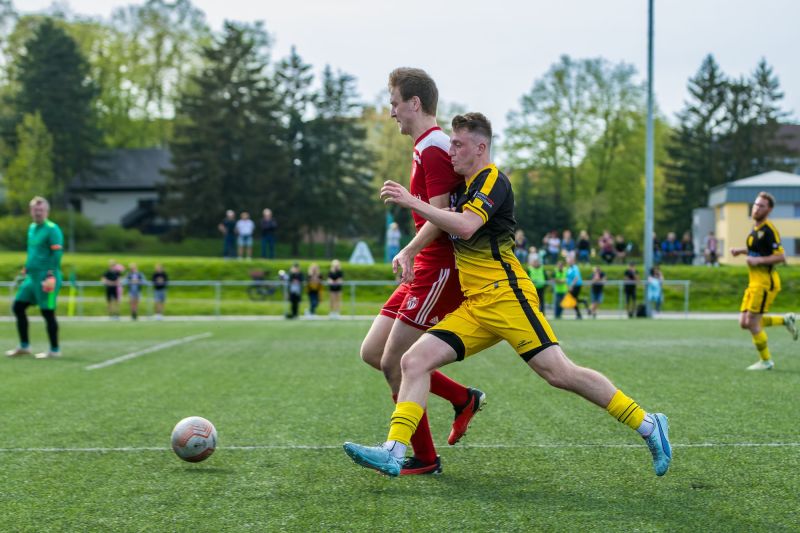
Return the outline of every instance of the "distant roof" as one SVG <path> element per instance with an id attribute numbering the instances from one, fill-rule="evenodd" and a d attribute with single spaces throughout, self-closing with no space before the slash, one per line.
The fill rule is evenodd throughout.
<path id="1" fill-rule="evenodd" d="M 73 190 L 96 191 L 132 191 L 153 190 L 166 181 L 164 170 L 171 168 L 171 155 L 168 150 L 159 148 L 147 148 L 145 149 L 120 149 L 112 150 L 101 155 L 97 160 L 98 171 L 81 180 L 75 180 L 70 187 Z"/>
<path id="2" fill-rule="evenodd" d="M 731 187 L 767 186 L 800 186 L 800 175 L 779 171 L 770 171 L 765 173 L 731 182 L 725 185 Z"/>
<path id="3" fill-rule="evenodd" d="M 764 191 L 775 195 L 777 203 L 800 203 L 800 175 L 779 171 L 770 171 L 765 173 L 731 182 L 714 187 L 709 194 L 708 206 L 712 207 L 727 203 L 751 202 L 758 192 Z"/>

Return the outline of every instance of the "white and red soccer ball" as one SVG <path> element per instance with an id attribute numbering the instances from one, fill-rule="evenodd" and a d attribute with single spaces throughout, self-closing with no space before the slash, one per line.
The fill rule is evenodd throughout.
<path id="1" fill-rule="evenodd" d="M 189 462 L 200 462 L 206 459 L 214 452 L 217 442 L 217 431 L 211 422 L 202 417 L 195 416 L 185 418 L 178 422 L 172 432 L 171 441 L 172 448 L 178 457 Z"/>

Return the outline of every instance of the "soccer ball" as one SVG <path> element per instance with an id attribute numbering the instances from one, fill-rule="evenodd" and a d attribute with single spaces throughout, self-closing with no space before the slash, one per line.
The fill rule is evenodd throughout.
<path id="1" fill-rule="evenodd" d="M 189 462 L 200 462 L 206 459 L 214 452 L 217 442 L 217 431 L 211 422 L 201 417 L 194 416 L 185 418 L 178 422 L 172 431 L 171 442 L 172 448 L 178 457 Z"/>

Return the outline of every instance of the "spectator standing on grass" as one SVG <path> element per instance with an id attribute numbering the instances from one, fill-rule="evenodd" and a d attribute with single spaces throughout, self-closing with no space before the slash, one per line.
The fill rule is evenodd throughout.
<path id="1" fill-rule="evenodd" d="M 27 230 L 27 258 L 21 274 L 22 279 L 16 293 L 12 307 L 16 320 L 17 330 L 20 342 L 18 347 L 4 352 L 9 357 L 18 357 L 32 354 L 30 347 L 28 320 L 26 312 L 28 306 L 35 304 L 40 308 L 41 314 L 45 321 L 51 349 L 34 355 L 38 359 L 61 357 L 58 336 L 58 325 L 55 314 L 58 294 L 62 284 L 61 261 L 63 250 L 63 235 L 58 225 L 48 219 L 49 205 L 46 199 L 36 196 L 29 203 L 30 213 L 32 221 Z"/>
<path id="2" fill-rule="evenodd" d="M 614 245 L 614 239 L 611 235 L 609 230 L 604 230 L 601 236 L 598 240 L 598 248 L 600 252 L 600 256 L 607 264 L 611 264 L 616 256 Z"/>
<path id="3" fill-rule="evenodd" d="M 561 248 L 561 240 L 558 236 L 558 232 L 552 229 L 546 237 L 546 249 L 548 261 L 551 264 L 556 264 L 559 260 Z"/>
<path id="4" fill-rule="evenodd" d="M 596 319 L 599 306 L 603 302 L 604 288 L 606 281 L 606 274 L 601 270 L 599 266 L 595 266 L 592 271 L 591 286 L 591 298 L 590 315 Z"/>
<path id="5" fill-rule="evenodd" d="M 131 317 L 134 321 L 138 319 L 138 311 L 141 294 L 141 287 L 145 284 L 145 279 L 135 263 L 131 263 L 129 266 L 129 272 L 126 277 L 126 281 L 128 288 L 129 301 Z"/>
<path id="6" fill-rule="evenodd" d="M 218 224 L 218 229 L 223 236 L 223 258 L 230 259 L 236 257 L 236 220 L 234 211 L 229 209 L 225 213 L 225 218 Z"/>
<path id="7" fill-rule="evenodd" d="M 663 262 L 670 265 L 674 264 L 677 262 L 680 251 L 680 244 L 677 240 L 675 232 L 669 232 L 666 238 L 661 245 Z"/>
<path id="8" fill-rule="evenodd" d="M 302 296 L 304 278 L 298 263 L 293 263 L 287 275 L 287 282 L 290 305 L 290 311 L 286 316 L 286 318 L 291 319 L 297 318 L 299 311 L 299 306 Z"/>
<path id="9" fill-rule="evenodd" d="M 329 297 L 330 301 L 329 303 L 330 307 L 329 316 L 332 318 L 339 318 L 341 311 L 342 293 L 344 276 L 339 259 L 334 259 L 331 263 L 327 278 Z"/>
<path id="10" fill-rule="evenodd" d="M 582 316 L 580 309 L 581 303 L 588 311 L 589 307 L 588 302 L 584 299 L 579 298 L 583 283 L 581 272 L 576 262 L 575 253 L 567 255 L 567 261 L 568 267 L 566 273 L 566 280 L 569 292 L 575 300 L 575 305 L 576 319 L 581 320 Z"/>
<path id="11" fill-rule="evenodd" d="M 636 291 L 639 280 L 639 276 L 634 263 L 630 262 L 627 269 L 624 272 L 624 288 L 626 307 L 629 318 L 634 318 L 636 313 Z"/>
<path id="12" fill-rule="evenodd" d="M 521 264 L 525 264 L 527 262 L 528 252 L 528 241 L 523 230 L 518 228 L 515 233 L 514 246 L 514 253 L 517 258 Z"/>
<path id="13" fill-rule="evenodd" d="M 528 258 L 528 274 L 534 285 L 539 301 L 539 309 L 544 315 L 545 309 L 545 299 L 548 277 L 543 265 L 541 263 L 537 253 L 529 253 Z"/>
<path id="14" fill-rule="evenodd" d="M 399 252 L 400 248 L 402 235 L 399 226 L 396 222 L 392 222 L 387 229 L 386 236 L 386 261 L 390 263 Z"/>
<path id="15" fill-rule="evenodd" d="M 686 231 L 683 235 L 680 244 L 680 250 L 682 263 L 686 265 L 692 265 L 695 256 L 693 241 L 690 231 Z"/>
<path id="16" fill-rule="evenodd" d="M 576 243 L 574 239 L 570 230 L 567 229 L 562 232 L 561 251 L 562 254 L 566 259 L 570 254 L 574 254 L 576 249 Z"/>
<path id="17" fill-rule="evenodd" d="M 120 278 L 121 274 L 116 261 L 112 259 L 109 262 L 109 269 L 102 275 L 101 280 L 105 288 L 105 296 L 107 304 L 107 310 L 109 317 L 113 320 L 119 320 Z"/>
<path id="18" fill-rule="evenodd" d="M 614 252 L 617 259 L 619 260 L 620 264 L 624 264 L 627 256 L 628 248 L 627 242 L 622 234 L 618 234 L 615 238 L 614 243 Z"/>
<path id="19" fill-rule="evenodd" d="M 556 319 L 560 319 L 562 315 L 563 310 L 561 303 L 568 291 L 567 277 L 565 266 L 563 261 L 558 261 L 553 274 L 554 278 L 554 314 Z"/>
<path id="20" fill-rule="evenodd" d="M 164 309 L 169 278 L 162 265 L 160 264 L 156 264 L 151 280 L 153 288 L 153 295 L 155 318 L 157 320 L 162 320 L 164 315 Z"/>
<path id="21" fill-rule="evenodd" d="M 708 266 L 718 266 L 718 242 L 716 237 L 714 231 L 709 231 L 708 235 L 705 238 L 703 247 L 705 264 Z"/>
<path id="22" fill-rule="evenodd" d="M 589 236 L 587 230 L 580 230 L 579 236 L 576 248 L 577 248 L 577 258 L 579 263 L 587 263 L 590 261 L 591 251 L 591 244 Z"/>
<path id="23" fill-rule="evenodd" d="M 654 266 L 650 270 L 647 280 L 646 287 L 646 298 L 652 309 L 656 312 L 661 312 L 663 300 L 663 275 L 658 266 Z"/>
<path id="24" fill-rule="evenodd" d="M 309 267 L 306 288 L 309 299 L 309 309 L 307 313 L 308 316 L 315 316 L 317 308 L 319 304 L 322 287 L 322 280 L 319 266 L 315 263 L 312 263 Z"/>
<path id="25" fill-rule="evenodd" d="M 235 226 L 235 232 L 237 236 L 238 252 L 238 259 L 241 260 L 243 259 L 252 260 L 253 235 L 255 227 L 255 223 L 251 220 L 248 212 L 245 211 L 241 213 L 240 217 Z"/>
<path id="26" fill-rule="evenodd" d="M 260 223 L 261 237 L 261 258 L 274 259 L 275 255 L 275 247 L 276 239 L 277 223 L 270 208 L 265 208 L 262 213 L 262 218 Z"/>

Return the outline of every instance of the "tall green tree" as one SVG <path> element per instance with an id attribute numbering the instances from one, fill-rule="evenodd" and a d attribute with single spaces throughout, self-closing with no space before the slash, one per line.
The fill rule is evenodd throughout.
<path id="1" fill-rule="evenodd" d="M 678 114 L 679 124 L 670 139 L 668 149 L 670 162 L 666 168 L 666 190 L 667 194 L 665 222 L 675 230 L 682 231 L 690 228 L 692 210 L 707 204 L 709 190 L 718 185 L 774 169 L 783 169 L 787 149 L 775 141 L 780 122 L 786 116 L 778 104 L 783 97 L 779 87 L 779 82 L 771 67 L 762 59 L 750 77 L 733 79 L 723 73 L 713 57 L 709 55 L 704 60 L 697 73 L 688 83 L 689 98 L 685 106 Z"/>
<path id="2" fill-rule="evenodd" d="M 665 222 L 677 232 L 690 228 L 692 209 L 705 204 L 710 188 L 726 181 L 726 177 L 721 159 L 719 142 L 725 132 L 724 125 L 726 120 L 725 105 L 728 80 L 712 55 L 708 55 L 703 61 L 698 72 L 688 82 L 689 98 L 684 107 L 678 114 L 679 123 L 673 134 L 667 149 L 670 161 L 666 168 L 667 184 L 665 210 Z"/>
<path id="3" fill-rule="evenodd" d="M 505 146 L 516 183 L 518 214 L 518 224 L 535 240 L 549 230 L 580 227 L 596 232 L 610 225 L 611 231 L 623 231 L 611 207 L 617 199 L 614 193 L 628 183 L 639 183 L 641 174 L 620 173 L 620 168 L 629 168 L 630 152 L 623 150 L 633 133 L 639 129 L 644 105 L 642 84 L 635 81 L 635 69 L 625 63 L 614 65 L 600 58 L 577 60 L 563 55 L 520 101 L 521 109 L 510 113 Z"/>
<path id="4" fill-rule="evenodd" d="M 397 122 L 391 118 L 389 107 L 381 103 L 377 103 L 363 108 L 362 121 L 367 133 L 366 142 L 368 149 L 374 156 L 373 171 L 374 171 L 373 190 L 379 190 L 385 180 L 391 180 L 409 186 L 412 160 L 412 140 L 407 136 L 401 134 Z M 412 217 L 409 210 L 396 208 L 397 206 L 390 205 L 383 207 L 399 225 L 403 234 L 412 235 L 415 231 Z M 376 223 L 373 229 L 373 235 L 380 240 L 385 238 L 385 224 Z"/>
<path id="5" fill-rule="evenodd" d="M 320 90 L 316 99 L 315 116 L 308 124 L 304 158 L 304 175 L 302 181 L 302 193 L 296 205 L 305 205 L 303 227 L 310 233 L 321 231 L 326 233 L 329 250 L 335 236 L 360 234 L 378 219 L 382 221 L 380 204 L 375 201 L 376 195 L 373 180 L 374 157 L 366 145 L 366 130 L 361 120 L 362 106 L 357 101 L 354 78 L 346 73 L 335 72 L 327 65 L 323 72 Z"/>
<path id="6" fill-rule="evenodd" d="M 277 89 L 281 100 L 281 114 L 285 130 L 286 152 L 288 164 L 287 171 L 281 190 L 289 198 L 301 198 L 304 192 L 305 182 L 308 175 L 307 167 L 309 151 L 307 145 L 309 141 L 308 121 L 318 95 L 311 88 L 314 78 L 310 65 L 304 62 L 294 46 L 289 56 L 280 61 L 276 70 Z M 298 212 L 297 203 L 282 201 L 272 206 L 275 217 L 279 221 L 281 239 L 291 244 L 292 254 L 297 256 L 305 222 L 305 213 Z"/>
<path id="7" fill-rule="evenodd" d="M 99 90 L 89 75 L 89 65 L 81 54 L 75 41 L 62 29 L 49 19 L 43 19 L 32 36 L 25 44 L 25 51 L 19 58 L 14 70 L 16 91 L 9 97 L 13 120 L 3 125 L 3 138 L 14 151 L 19 146 L 15 127 L 22 121 L 25 114 L 39 113 L 53 139 L 53 151 L 52 158 L 57 190 L 63 190 L 70 181 L 93 168 L 95 155 L 102 144 L 93 102 Z"/>
<path id="8" fill-rule="evenodd" d="M 203 50 L 205 65 L 201 73 L 195 76 L 180 100 L 175 129 L 175 140 L 170 144 L 174 167 L 168 174 L 165 214 L 179 217 L 184 223 L 185 233 L 199 235 L 213 235 L 225 209 L 247 210 L 253 213 L 283 198 L 283 189 L 288 169 L 285 130 L 281 120 L 280 103 L 274 81 L 267 73 L 269 37 L 260 24 L 250 25 L 226 22 L 222 33 L 212 45 Z"/>
<path id="9" fill-rule="evenodd" d="M 53 140 L 46 127 L 39 112 L 33 114 L 25 114 L 22 121 L 17 128 L 18 145 L 15 157 L 10 163 L 5 173 L 6 199 L 12 210 L 19 213 L 25 212 L 31 198 L 38 195 L 50 198 L 57 196 L 59 192 L 55 179 L 52 162 Z"/>

